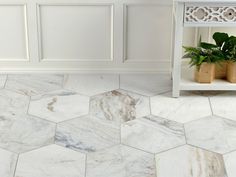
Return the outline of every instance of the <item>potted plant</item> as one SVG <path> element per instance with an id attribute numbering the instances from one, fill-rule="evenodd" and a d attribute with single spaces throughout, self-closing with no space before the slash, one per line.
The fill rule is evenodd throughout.
<path id="1" fill-rule="evenodd" d="M 229 37 L 229 38 L 225 44 L 225 49 L 226 57 L 228 61 L 227 70 L 227 80 L 232 83 L 236 83 L 236 37 L 234 36 L 233 36 Z"/>
<path id="2" fill-rule="evenodd" d="M 213 34 L 213 38 L 216 44 L 211 44 L 203 42 L 199 45 L 202 47 L 206 49 L 213 49 L 218 48 L 221 52 L 222 60 L 216 63 L 215 70 L 215 78 L 218 79 L 222 79 L 226 78 L 227 70 L 227 64 L 228 64 L 226 55 L 227 47 L 227 42 L 229 39 L 230 38 L 228 34 L 227 33 L 223 33 L 217 32 Z"/>
<path id="3" fill-rule="evenodd" d="M 214 80 L 215 76 L 215 63 L 221 62 L 223 58 L 224 58 L 222 53 L 216 45 L 212 44 L 204 43 L 200 42 L 198 46 L 199 47 L 183 47 L 185 50 L 185 56 L 184 54 L 183 58 L 190 58 L 190 67 L 193 66 L 195 66 L 195 80 L 200 83 L 210 83 Z"/>

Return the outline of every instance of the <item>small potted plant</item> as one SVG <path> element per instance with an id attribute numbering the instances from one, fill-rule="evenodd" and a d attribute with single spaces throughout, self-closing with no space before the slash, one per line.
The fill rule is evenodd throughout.
<path id="1" fill-rule="evenodd" d="M 229 39 L 229 35 L 227 33 L 223 33 L 217 32 L 213 34 L 213 38 L 216 44 L 211 44 L 203 42 L 199 45 L 205 49 L 213 49 L 218 48 L 221 52 L 222 58 L 223 59 L 216 63 L 215 70 L 215 78 L 218 79 L 224 79 L 226 78 L 227 70 L 227 63 L 228 65 L 226 54 L 227 49 L 226 44 Z"/>
<path id="2" fill-rule="evenodd" d="M 220 51 L 218 47 L 213 47 L 214 44 L 202 43 L 200 42 L 198 46 L 199 47 L 183 47 L 185 50 L 185 56 L 184 54 L 183 58 L 190 58 L 190 67 L 193 66 L 195 66 L 196 67 L 195 72 L 195 80 L 200 83 L 210 83 L 214 80 L 215 76 L 215 63 L 217 63 L 223 60 L 224 57 L 221 50 Z M 207 45 L 211 45 L 212 46 L 207 46 Z"/>
<path id="3" fill-rule="evenodd" d="M 227 80 L 232 83 L 236 83 L 236 38 L 235 36 L 231 36 L 227 41 L 225 44 L 226 53 L 227 61 L 228 59 L 227 72 Z"/>

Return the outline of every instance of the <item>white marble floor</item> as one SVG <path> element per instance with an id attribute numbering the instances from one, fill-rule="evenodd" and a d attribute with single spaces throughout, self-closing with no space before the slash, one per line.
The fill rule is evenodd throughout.
<path id="1" fill-rule="evenodd" d="M 0 75 L 0 177 L 236 177 L 236 92 L 187 92 L 181 93 L 181 97 L 177 99 L 171 97 L 171 83 L 169 75 L 141 74 L 90 74 L 68 75 L 29 75 Z"/>

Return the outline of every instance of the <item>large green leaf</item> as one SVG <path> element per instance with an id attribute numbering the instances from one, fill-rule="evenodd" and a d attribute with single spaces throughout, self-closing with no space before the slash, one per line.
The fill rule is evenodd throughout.
<path id="1" fill-rule="evenodd" d="M 223 33 L 217 32 L 215 34 L 214 32 L 213 38 L 215 41 L 217 46 L 222 47 L 224 43 L 228 40 L 229 37 L 227 33 Z"/>
<path id="2" fill-rule="evenodd" d="M 217 48 L 218 46 L 214 44 L 203 42 L 201 42 L 200 44 L 200 48 L 201 47 L 205 49 L 208 49 Z"/>

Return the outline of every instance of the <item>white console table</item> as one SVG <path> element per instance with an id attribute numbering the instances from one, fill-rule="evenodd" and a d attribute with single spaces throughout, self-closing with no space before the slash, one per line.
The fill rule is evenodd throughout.
<path id="1" fill-rule="evenodd" d="M 174 35 L 173 62 L 172 66 L 173 68 L 172 72 L 173 84 L 173 97 L 179 97 L 181 90 L 236 90 L 236 84 L 232 84 L 226 81 L 220 80 L 216 80 L 210 84 L 202 84 L 196 83 L 193 79 L 193 71 L 189 68 L 183 67 L 181 57 L 182 59 L 183 27 L 202 27 L 206 26 L 211 27 L 223 26 L 232 27 L 236 27 L 236 0 L 178 0 L 174 0 L 174 23 L 175 29 Z"/>

